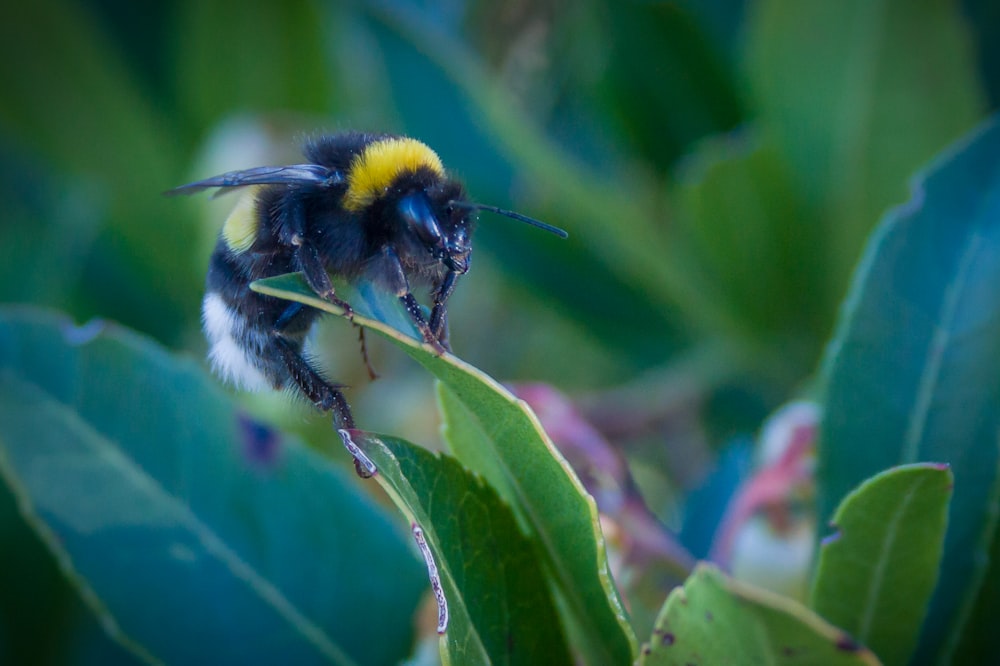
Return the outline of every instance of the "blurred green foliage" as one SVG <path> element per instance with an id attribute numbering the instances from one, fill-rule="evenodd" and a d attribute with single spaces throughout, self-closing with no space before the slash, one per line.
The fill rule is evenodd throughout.
<path id="1" fill-rule="evenodd" d="M 498 218 L 483 221 L 476 241 L 476 265 L 452 299 L 452 341 L 459 356 L 502 379 L 547 380 L 588 399 L 622 440 L 649 443 L 639 456 L 673 464 L 656 478 L 689 487 L 705 470 L 680 464 L 755 426 L 768 410 L 808 384 L 866 237 L 886 207 L 905 200 L 910 174 L 977 122 L 1000 100 L 1000 8 L 990 0 L 833 1 L 745 0 L 474 2 L 419 0 L 152 2 L 39 0 L 0 8 L 0 300 L 56 306 L 82 321 L 96 316 L 120 322 L 177 349 L 203 356 L 198 314 L 206 259 L 229 202 L 160 197 L 167 188 L 224 170 L 294 159 L 296 141 L 310 132 L 354 128 L 409 133 L 432 145 L 478 200 L 511 207 L 570 230 L 567 243 Z M 361 423 L 426 444 L 437 440 L 433 391 L 417 366 L 382 344 L 372 351 L 383 379 L 369 386 L 352 331 L 329 325 L 318 346 L 336 378 L 350 385 Z M 80 612 L 40 556 L 5 496 L 2 521 L 5 576 L 17 561 L 39 582 L 32 602 L 46 621 L 25 632 L 12 619 L 24 595 L 4 594 L 0 652 L 60 660 L 65 653 L 38 652 Z M 329 426 L 279 397 L 254 400 L 253 409 L 317 439 L 330 437 Z M 609 387 L 639 380 L 649 418 L 623 423 Z"/>

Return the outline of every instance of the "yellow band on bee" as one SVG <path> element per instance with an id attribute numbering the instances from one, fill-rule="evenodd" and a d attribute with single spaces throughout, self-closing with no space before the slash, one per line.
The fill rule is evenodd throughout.
<path id="1" fill-rule="evenodd" d="M 343 208 L 353 212 L 360 211 L 384 194 L 398 177 L 404 174 L 415 172 L 422 168 L 427 169 L 440 177 L 444 177 L 445 173 L 443 165 L 437 154 L 424 144 L 416 140 L 407 138 L 390 138 L 373 142 L 353 159 L 347 178 L 348 188 L 343 200 Z"/>
<path id="2" fill-rule="evenodd" d="M 257 237 L 259 228 L 259 220 L 256 211 L 257 187 L 251 187 L 241 196 L 225 223 L 222 231 L 222 235 L 228 248 L 235 253 L 241 253 L 250 249 Z"/>

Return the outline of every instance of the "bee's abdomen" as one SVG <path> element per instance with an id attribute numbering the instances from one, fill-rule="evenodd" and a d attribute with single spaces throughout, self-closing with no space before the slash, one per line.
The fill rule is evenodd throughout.
<path id="1" fill-rule="evenodd" d="M 280 386 L 279 377 L 268 377 L 266 364 L 262 363 L 261 355 L 267 344 L 266 333 L 259 331 L 236 309 L 227 303 L 220 292 L 208 290 L 203 301 L 202 314 L 204 330 L 209 343 L 209 359 L 214 372 L 225 381 L 239 388 L 254 391 Z"/>
<path id="2" fill-rule="evenodd" d="M 276 328 L 279 319 L 290 303 L 254 292 L 248 287 L 253 278 L 252 264 L 255 260 L 247 255 L 234 253 L 225 239 L 221 239 L 211 261 L 202 308 L 203 328 L 209 344 L 208 356 L 214 372 L 225 381 L 239 388 L 254 391 L 270 388 L 280 389 L 287 387 L 291 378 L 277 346 L 277 336 L 281 335 L 286 343 L 300 350 L 304 336 L 315 317 L 299 317 L 293 330 L 279 332 Z M 280 257 L 274 257 L 275 261 L 280 264 Z"/>

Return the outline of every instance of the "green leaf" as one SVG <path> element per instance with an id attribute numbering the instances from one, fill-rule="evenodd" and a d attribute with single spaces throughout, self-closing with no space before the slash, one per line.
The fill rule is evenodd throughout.
<path id="1" fill-rule="evenodd" d="M 823 297 L 824 265 L 815 261 L 815 247 L 819 244 L 816 231 L 793 185 L 787 165 L 773 145 L 754 131 L 717 137 L 701 143 L 672 193 L 677 215 L 672 259 L 699 282 L 702 297 L 727 306 L 723 309 L 731 315 L 730 332 L 771 352 L 766 362 L 773 368 L 785 365 L 797 378 L 815 362 L 816 342 L 828 333 L 830 312 L 836 303 Z"/>
<path id="2" fill-rule="evenodd" d="M 240 413 L 192 361 L 176 359 L 148 341 L 98 321 L 78 329 L 65 319 L 39 310 L 7 308 L 0 315 L 0 475 L 11 488 L 27 521 L 41 536 L 79 592 L 114 636 L 144 658 L 168 662 L 395 663 L 409 651 L 412 616 L 427 579 L 385 513 L 351 485 L 351 479 L 310 450 Z"/>
<path id="3" fill-rule="evenodd" d="M 703 564 L 698 566 L 683 586 L 672 591 L 658 617 L 650 642 L 644 645 L 639 663 L 643 666 L 676 666 L 726 664 L 812 664 L 824 666 L 878 664 L 878 659 L 867 649 L 805 607 L 787 598 L 749 586 L 728 578 L 711 565 Z"/>
<path id="4" fill-rule="evenodd" d="M 439 401 L 444 422 L 443 433 L 451 451 L 470 468 L 476 470 L 504 497 L 513 497 L 516 493 L 507 476 L 500 467 L 492 464 L 492 445 L 489 435 L 484 431 L 476 417 L 452 391 L 444 383 L 438 383 Z"/>
<path id="5" fill-rule="evenodd" d="M 461 463 L 489 480 L 511 507 L 530 537 L 539 542 L 546 569 L 558 593 L 570 638 L 590 663 L 629 663 L 635 655 L 635 638 L 610 573 L 595 503 L 556 450 L 529 409 L 493 379 L 451 355 L 437 356 L 429 345 L 418 341 L 414 328 L 394 297 L 366 287 L 359 294 L 348 287 L 337 292 L 355 307 L 354 322 L 383 334 L 425 367 L 440 380 L 468 412 L 465 428 L 472 422 L 485 437 L 476 436 L 474 447 L 459 446 L 453 451 Z M 257 281 L 251 286 L 255 291 L 299 302 L 339 315 L 342 310 L 318 298 L 297 274 Z M 379 318 L 371 318 L 374 307 Z"/>
<path id="6" fill-rule="evenodd" d="M 829 517 L 841 498 L 866 478 L 896 465 L 932 460 L 950 464 L 955 480 L 941 577 L 917 653 L 928 660 L 942 649 L 948 636 L 957 636 L 987 563 L 986 553 L 996 522 L 994 503 L 998 471 L 997 430 L 1000 418 L 1000 282 L 1000 125 L 993 121 L 948 153 L 916 180 L 911 202 L 890 212 L 870 242 L 857 273 L 839 325 L 824 362 L 825 416 L 821 427 L 818 472 L 820 518 Z"/>
<path id="7" fill-rule="evenodd" d="M 915 464 L 890 469 L 867 480 L 843 500 L 832 520 L 833 534 L 823 540 L 809 605 L 823 617 L 869 647 L 887 664 L 906 664 L 917 644 L 922 623 L 937 579 L 947 522 L 948 503 L 952 493 L 953 477 L 947 466 L 931 464 Z"/>
<path id="8" fill-rule="evenodd" d="M 958 4 L 931 0 L 844 0 L 836 2 L 801 2 L 797 0 L 767 0 L 753 4 L 748 29 L 748 74 L 761 122 L 787 157 L 805 198 L 824 216 L 820 262 L 830 267 L 832 297 L 838 299 L 866 236 L 884 209 L 906 198 L 905 185 L 911 173 L 980 119 L 983 103 L 972 50 Z"/>
<path id="9" fill-rule="evenodd" d="M 434 454 L 402 440 L 356 433 L 354 441 L 379 471 L 375 477 L 423 537 L 433 555 L 447 609 L 447 629 L 441 641 L 442 655 L 447 663 L 568 664 L 572 662 L 535 546 L 519 530 L 511 510 L 490 487 L 448 455 Z"/>

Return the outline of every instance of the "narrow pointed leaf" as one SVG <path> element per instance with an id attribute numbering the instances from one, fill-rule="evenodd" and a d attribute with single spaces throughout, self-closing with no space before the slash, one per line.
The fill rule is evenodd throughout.
<path id="1" fill-rule="evenodd" d="M 946 527 L 948 504 L 952 491 L 953 477 L 946 465 L 914 464 L 887 470 L 866 481 L 844 499 L 832 520 L 833 533 L 823 541 L 809 606 L 818 613 L 872 649 L 887 664 L 906 664 L 916 646 L 921 626 L 937 579 Z"/>

